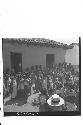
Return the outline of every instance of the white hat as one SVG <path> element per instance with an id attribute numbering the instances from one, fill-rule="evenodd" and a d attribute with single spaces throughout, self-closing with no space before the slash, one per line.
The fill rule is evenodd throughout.
<path id="1" fill-rule="evenodd" d="M 59 98 L 59 95 L 55 94 L 51 96 L 54 98 Z"/>

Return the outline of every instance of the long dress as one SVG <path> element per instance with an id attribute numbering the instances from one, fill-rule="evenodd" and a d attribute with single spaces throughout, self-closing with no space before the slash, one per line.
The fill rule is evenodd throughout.
<path id="1" fill-rule="evenodd" d="M 43 81 L 43 86 L 42 86 L 44 90 L 45 88 L 47 91 L 47 79 L 46 79 L 44 80 Z"/>
<path id="2" fill-rule="evenodd" d="M 35 85 L 34 83 L 31 87 L 31 95 L 33 95 L 35 91 Z"/>
<path id="3" fill-rule="evenodd" d="M 15 79 L 13 82 L 13 91 L 11 97 L 12 98 L 14 99 L 17 95 L 17 83 Z"/>

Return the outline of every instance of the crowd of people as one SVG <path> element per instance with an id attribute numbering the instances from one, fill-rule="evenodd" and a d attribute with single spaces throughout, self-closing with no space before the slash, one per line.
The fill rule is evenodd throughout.
<path id="1" fill-rule="evenodd" d="M 58 63 L 60 64 L 56 64 L 50 67 L 45 67 L 47 68 L 38 65 L 27 68 L 25 72 L 21 72 L 17 73 L 11 72 L 8 70 L 4 71 L 3 76 L 3 94 L 4 99 L 8 96 L 12 95 L 11 96 L 11 99 L 14 99 L 18 97 L 25 97 L 27 100 L 28 96 L 35 94 L 33 93 L 39 93 L 46 94 L 48 96 L 52 95 L 54 93 L 60 94 L 63 98 L 67 98 L 66 97 L 71 95 L 75 97 L 76 99 L 76 97 L 79 92 L 79 72 L 75 70 L 73 66 L 69 63 L 70 64 L 64 63 Z"/>

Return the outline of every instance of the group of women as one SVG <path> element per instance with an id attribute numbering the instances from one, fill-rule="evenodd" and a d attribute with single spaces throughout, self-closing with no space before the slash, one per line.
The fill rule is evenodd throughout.
<path id="1" fill-rule="evenodd" d="M 47 95 L 51 95 L 53 93 L 59 93 L 64 97 L 72 93 L 75 97 L 79 91 L 79 72 L 75 70 L 71 64 L 64 63 L 61 63 L 54 65 L 51 67 L 44 68 L 41 66 L 35 65 L 37 66 L 32 66 L 31 68 L 27 68 L 25 72 L 21 72 L 16 74 L 11 72 L 5 72 L 4 70 L 3 77 L 3 91 L 4 95 L 3 97 L 5 98 L 10 95 L 11 95 L 11 99 L 14 99 L 18 97 L 21 98 L 23 97 L 28 98 L 28 96 L 33 95 L 35 93 L 42 92 L 46 92 Z"/>

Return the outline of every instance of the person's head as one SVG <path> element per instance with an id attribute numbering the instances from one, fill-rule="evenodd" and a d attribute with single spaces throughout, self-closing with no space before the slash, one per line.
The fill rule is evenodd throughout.
<path id="1" fill-rule="evenodd" d="M 41 92 L 42 95 L 46 95 L 47 94 L 47 90 L 46 89 L 42 89 Z"/>
<path id="2" fill-rule="evenodd" d="M 56 82 L 60 80 L 59 79 L 58 76 L 55 80 Z"/>

